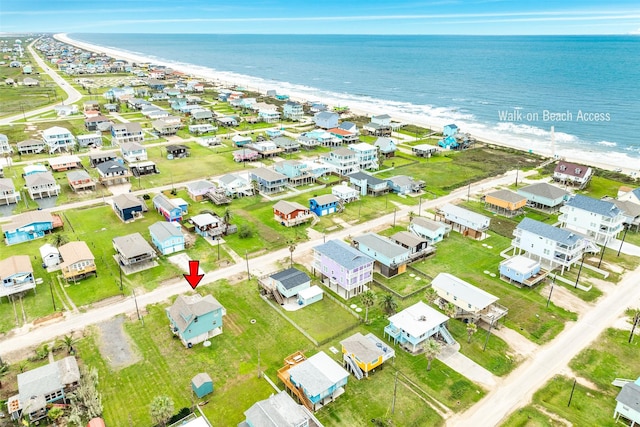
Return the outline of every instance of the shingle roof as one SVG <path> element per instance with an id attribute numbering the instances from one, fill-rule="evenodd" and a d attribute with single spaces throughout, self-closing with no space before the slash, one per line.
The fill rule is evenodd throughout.
<path id="1" fill-rule="evenodd" d="M 355 151 L 349 149 L 345 147 L 341 147 L 336 149 L 331 152 L 332 153 L 339 156 L 343 157 L 348 156 L 355 156 Z"/>
<path id="2" fill-rule="evenodd" d="M 382 348 L 378 347 L 374 341 L 366 337 L 359 332 L 339 342 L 349 354 L 353 354 L 361 361 L 368 363 L 376 360 L 385 353 L 382 350 Z"/>
<path id="3" fill-rule="evenodd" d="M 91 179 L 91 176 L 84 170 L 78 170 L 76 171 L 72 171 L 67 173 L 67 176 L 68 180 L 73 181 L 77 181 L 82 180 Z"/>
<path id="4" fill-rule="evenodd" d="M 432 282 L 432 287 L 440 289 L 451 295 L 451 302 L 455 303 L 456 298 L 482 310 L 497 301 L 498 297 L 482 290 L 455 276 L 448 273 L 439 273 Z"/>
<path id="5" fill-rule="evenodd" d="M 219 178 L 218 180 L 221 185 L 225 185 L 225 186 L 230 184 L 237 180 L 241 180 L 247 182 L 244 179 L 234 174 L 228 174 Z"/>
<path id="6" fill-rule="evenodd" d="M 120 146 L 122 153 L 138 151 L 143 150 L 141 151 L 146 151 L 146 148 L 140 144 L 136 142 L 126 142 L 121 144 L 120 145 Z"/>
<path id="7" fill-rule="evenodd" d="M 223 306 L 211 295 L 207 295 L 203 297 L 198 294 L 190 296 L 184 295 L 179 295 L 172 306 L 167 309 L 169 315 L 181 332 L 184 332 L 193 319 L 194 320 L 196 316 L 201 316 L 221 308 Z"/>
<path id="8" fill-rule="evenodd" d="M 211 383 L 212 381 L 211 377 L 206 373 L 198 373 L 197 375 L 192 378 L 192 384 L 197 388 L 198 388 L 207 383 Z"/>
<path id="9" fill-rule="evenodd" d="M 112 125 L 113 128 L 118 129 L 125 129 L 130 133 L 138 132 L 142 132 L 142 128 L 140 124 L 141 123 L 134 122 L 130 122 L 128 123 L 121 123 Z"/>
<path id="10" fill-rule="evenodd" d="M 289 369 L 289 373 L 291 377 L 296 383 L 300 383 L 308 396 L 316 396 L 348 377 L 349 373 L 345 370 L 325 353 L 321 351 L 313 356 Z"/>
<path id="11" fill-rule="evenodd" d="M 526 193 L 550 199 L 557 199 L 566 196 L 568 192 L 556 186 L 546 183 L 538 183 L 529 185 L 518 190 L 518 193 Z"/>
<path id="12" fill-rule="evenodd" d="M 129 258 L 151 253 L 155 254 L 154 250 L 144 238 L 141 234 L 136 232 L 125 236 L 121 236 L 113 238 L 114 245 L 117 246 L 118 250 L 124 257 Z"/>
<path id="13" fill-rule="evenodd" d="M 608 217 L 617 217 L 621 212 L 619 208 L 614 203 L 581 195 L 575 195 L 574 197 L 565 203 L 565 206 L 572 207 L 589 212 Z"/>
<path id="14" fill-rule="evenodd" d="M 416 180 L 411 177 L 404 175 L 397 175 L 399 176 L 395 176 L 388 178 L 387 177 L 387 181 L 392 183 L 398 186 L 410 186 L 417 182 L 416 181 Z"/>
<path id="15" fill-rule="evenodd" d="M 31 187 L 39 185 L 45 185 L 57 182 L 56 181 L 52 173 L 47 171 L 48 172 L 43 172 L 25 176 L 25 180 L 27 187 Z"/>
<path id="16" fill-rule="evenodd" d="M 117 196 L 113 197 L 113 202 L 115 206 L 122 210 L 133 207 L 141 206 L 142 202 L 136 197 L 126 193 L 124 193 Z"/>
<path id="17" fill-rule="evenodd" d="M 197 191 L 210 189 L 215 187 L 215 185 L 209 181 L 203 180 L 193 182 L 189 183 L 186 185 L 188 190 L 192 192 Z"/>
<path id="18" fill-rule="evenodd" d="M 324 194 L 326 195 L 322 195 L 311 198 L 310 200 L 315 200 L 318 205 L 324 205 L 339 202 L 340 199 L 336 196 L 332 194 Z"/>
<path id="19" fill-rule="evenodd" d="M 640 413 L 640 385 L 633 382 L 631 382 L 624 385 L 619 393 L 616 398 L 616 402 L 617 401 L 639 413 Z"/>
<path id="20" fill-rule="evenodd" d="M 313 420 L 312 415 L 303 406 L 298 404 L 288 395 L 286 391 L 281 391 L 265 400 L 258 401 L 245 412 L 246 418 L 250 421 L 252 426 L 269 427 L 295 427 L 303 425 L 306 420 Z M 310 422 L 308 426 L 313 426 L 318 425 Z M 247 427 L 250 425 L 245 423 Z"/>
<path id="21" fill-rule="evenodd" d="M 359 244 L 362 244 L 375 251 L 391 259 L 408 253 L 409 252 L 407 248 L 401 246 L 387 238 L 374 233 L 369 233 L 353 238 L 353 240 Z"/>
<path id="22" fill-rule="evenodd" d="M 362 180 L 366 179 L 367 180 L 367 184 L 368 186 L 372 186 L 384 183 L 386 183 L 386 181 L 365 173 L 363 172 L 354 172 L 356 173 L 349 174 L 348 177 L 351 178 L 358 180 Z"/>
<path id="23" fill-rule="evenodd" d="M 554 173 L 559 173 L 576 177 L 583 178 L 591 168 L 587 166 L 569 162 L 564 161 L 560 160 L 556 166 Z"/>
<path id="24" fill-rule="evenodd" d="M 53 216 L 49 212 L 43 211 L 31 211 L 15 216 L 13 221 L 7 224 L 3 224 L 2 227 L 3 232 L 8 231 L 13 231 L 21 227 L 38 222 L 48 222 L 53 223 Z"/>
<path id="25" fill-rule="evenodd" d="M 640 204 L 635 203 L 630 201 L 623 201 L 613 199 L 615 200 L 611 200 L 625 215 L 634 218 L 640 215 Z"/>
<path id="26" fill-rule="evenodd" d="M 261 168 L 257 168 L 251 171 L 250 173 L 267 181 L 287 180 L 287 176 L 273 170 L 262 167 Z"/>
<path id="27" fill-rule="evenodd" d="M 583 237 L 565 229 L 563 229 L 529 218 L 524 218 L 518 225 L 516 228 L 522 230 L 527 231 L 534 234 L 568 246 L 572 246 L 576 243 L 583 239 Z"/>
<path id="28" fill-rule="evenodd" d="M 391 236 L 391 239 L 399 243 L 406 245 L 410 247 L 415 247 L 422 243 L 428 242 L 423 238 L 419 237 L 413 233 L 405 231 L 401 231 Z"/>
<path id="29" fill-rule="evenodd" d="M 173 237 L 183 237 L 183 233 L 181 232 L 180 228 L 171 223 L 164 221 L 159 221 L 149 226 L 149 230 L 151 234 L 156 237 L 156 239 L 162 242 Z"/>
<path id="30" fill-rule="evenodd" d="M 369 263 L 373 263 L 373 259 L 340 240 L 331 240 L 323 244 L 315 247 L 314 250 L 334 261 L 340 265 L 350 270 L 364 265 Z"/>
<path id="31" fill-rule="evenodd" d="M 7 190 L 12 191 L 16 190 L 12 180 L 13 179 L 7 178 L 0 178 L 0 190 L 7 191 Z"/>
<path id="32" fill-rule="evenodd" d="M 295 287 L 305 283 L 310 282 L 310 277 L 306 273 L 295 268 L 290 268 L 272 275 L 271 274 L 270 278 L 279 282 L 283 285 L 285 289 L 291 289 Z"/>
<path id="33" fill-rule="evenodd" d="M 63 389 L 65 385 L 79 381 L 80 375 L 76 359 L 72 356 L 68 356 L 63 359 L 23 373 L 18 374 L 17 378 L 20 398 L 21 402 L 26 402 L 33 396 L 42 396 Z"/>
<path id="34" fill-rule="evenodd" d="M 30 257 L 26 255 L 15 255 L 2 260 L 0 260 L 0 279 L 5 279 L 3 278 L 9 277 L 15 274 L 31 272 L 32 274 L 33 270 L 30 260 Z"/>
<path id="35" fill-rule="evenodd" d="M 431 231 L 437 231 L 441 228 L 445 227 L 446 229 L 446 224 L 426 218 L 422 217 L 414 217 L 412 221 L 414 224 L 421 227 Z"/>
<path id="36" fill-rule="evenodd" d="M 63 269 L 76 262 L 84 260 L 94 260 L 95 258 L 92 253 L 87 244 L 83 241 L 74 241 L 63 245 L 58 248 L 60 255 L 64 262 L 60 264 Z"/>
<path id="37" fill-rule="evenodd" d="M 287 201 L 283 200 L 279 200 L 273 207 L 273 209 L 278 211 L 284 214 L 289 214 L 298 210 L 307 211 L 308 208 L 296 202 Z"/>
<path id="38" fill-rule="evenodd" d="M 114 160 L 109 160 L 99 164 L 95 167 L 104 175 L 111 173 L 118 173 L 124 171 L 128 169 L 118 162 Z"/>
<path id="39" fill-rule="evenodd" d="M 488 217 L 477 213 L 456 205 L 450 204 L 444 204 L 440 209 L 441 212 L 471 221 L 475 223 L 482 223 L 489 219 Z"/>
<path id="40" fill-rule="evenodd" d="M 512 203 L 516 203 L 521 202 L 527 198 L 517 193 L 505 189 L 501 189 L 487 194 L 486 196 L 489 196 L 501 200 Z"/>

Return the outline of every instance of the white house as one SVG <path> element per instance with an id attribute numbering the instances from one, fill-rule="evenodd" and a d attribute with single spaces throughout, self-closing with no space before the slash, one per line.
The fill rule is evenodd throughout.
<path id="1" fill-rule="evenodd" d="M 356 153 L 356 157 L 358 165 L 361 170 L 376 170 L 379 168 L 378 159 L 378 148 L 368 143 L 363 142 L 361 143 L 351 144 L 348 148 Z"/>
<path id="2" fill-rule="evenodd" d="M 614 413 L 614 417 L 617 423 L 622 417 L 623 425 L 633 426 L 640 426 L 640 377 L 634 382 L 630 382 L 624 385 L 616 398 L 616 408 Z"/>
<path id="3" fill-rule="evenodd" d="M 345 203 L 351 202 L 357 200 L 359 197 L 359 192 L 355 189 L 351 187 L 346 185 L 341 184 L 332 187 L 332 194 L 339 198 Z"/>
<path id="4" fill-rule="evenodd" d="M 436 219 L 443 218 L 445 223 L 452 225 L 453 230 L 459 231 L 463 235 L 478 239 L 483 237 L 485 232 L 489 228 L 490 222 L 490 218 L 485 216 L 463 208 L 459 206 L 450 204 L 446 204 L 437 210 Z"/>
<path id="5" fill-rule="evenodd" d="M 0 154 L 8 153 L 12 153 L 12 148 L 9 143 L 8 137 L 4 134 L 0 134 Z"/>
<path id="6" fill-rule="evenodd" d="M 111 129 L 112 141 L 112 145 L 118 144 L 129 143 L 140 143 L 144 141 L 144 136 L 142 128 L 140 123 L 131 122 L 127 123 L 116 124 L 112 125 Z"/>
<path id="7" fill-rule="evenodd" d="M 43 131 L 43 138 L 45 143 L 48 148 L 50 154 L 55 152 L 71 150 L 75 146 L 76 140 L 73 134 L 68 130 L 58 126 L 54 126 Z"/>
<path id="8" fill-rule="evenodd" d="M 625 217 L 622 211 L 612 202 L 593 198 L 581 195 L 576 195 L 560 208 L 562 215 L 558 218 L 563 227 L 592 238 L 596 242 L 605 245 L 616 237 L 623 228 Z"/>

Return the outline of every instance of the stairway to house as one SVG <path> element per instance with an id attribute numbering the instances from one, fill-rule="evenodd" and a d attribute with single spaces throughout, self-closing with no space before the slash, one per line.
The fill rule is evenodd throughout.
<path id="1" fill-rule="evenodd" d="M 455 339 L 454 339 L 450 333 L 445 327 L 441 325 L 439 329 L 440 334 L 447 344 L 451 345 L 456 343 Z"/>
<path id="2" fill-rule="evenodd" d="M 359 366 L 353 361 L 349 355 L 345 354 L 344 353 L 343 358 L 343 359 L 346 365 L 353 374 L 358 380 L 362 379 L 364 375 L 363 372 Z"/>

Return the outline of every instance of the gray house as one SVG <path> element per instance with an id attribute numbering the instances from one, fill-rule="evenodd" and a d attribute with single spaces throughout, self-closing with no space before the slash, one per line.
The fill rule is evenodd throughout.
<path id="1" fill-rule="evenodd" d="M 527 206 L 539 209 L 553 211 L 557 211 L 569 197 L 569 193 L 566 191 L 556 186 L 546 183 L 536 183 L 518 189 L 518 194 L 527 198 Z"/>

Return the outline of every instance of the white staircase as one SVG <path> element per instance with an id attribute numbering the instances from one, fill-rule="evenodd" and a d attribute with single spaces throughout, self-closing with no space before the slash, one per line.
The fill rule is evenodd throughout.
<path id="1" fill-rule="evenodd" d="M 360 367 L 353 361 L 349 355 L 345 354 L 343 354 L 343 358 L 345 363 L 349 369 L 358 380 L 362 379 L 364 375 Z"/>
<path id="2" fill-rule="evenodd" d="M 456 343 L 455 339 L 452 336 L 448 330 L 442 325 L 441 325 L 439 329 L 440 334 L 447 344 L 451 345 Z"/>

